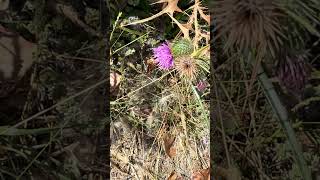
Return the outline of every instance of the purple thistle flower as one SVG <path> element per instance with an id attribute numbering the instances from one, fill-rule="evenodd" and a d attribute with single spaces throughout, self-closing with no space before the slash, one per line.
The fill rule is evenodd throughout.
<path id="1" fill-rule="evenodd" d="M 167 70 L 173 67 L 174 63 L 173 62 L 173 57 L 171 53 L 171 51 L 169 47 L 166 43 L 164 43 L 162 44 L 156 48 L 153 48 L 153 51 L 156 63 L 158 63 L 159 68 L 162 69 Z"/>
<path id="2" fill-rule="evenodd" d="M 207 85 L 206 81 L 200 81 L 199 83 L 198 81 L 197 88 L 200 92 L 201 92 L 205 90 L 208 84 Z"/>

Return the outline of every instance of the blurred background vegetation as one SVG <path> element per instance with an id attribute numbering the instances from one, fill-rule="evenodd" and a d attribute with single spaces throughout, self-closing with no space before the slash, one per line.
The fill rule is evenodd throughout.
<path id="1" fill-rule="evenodd" d="M 0 148 L 0 179 L 106 179 L 108 166 L 106 150 L 107 139 L 105 129 L 108 118 L 105 108 L 107 92 L 106 85 L 106 39 L 102 33 L 101 24 L 108 24 L 101 22 L 101 11 L 109 10 L 102 7 L 100 12 L 100 1 L 75 0 L 71 1 L 37 0 L 6 0 L 0 1 L 1 9 L 0 13 L 1 35 L 1 47 L 13 46 L 13 59 L 2 54 L 6 52 L 5 48 L 1 49 L 1 62 L 13 62 L 5 64 L 7 69 L 17 69 L 24 64 L 32 64 L 21 77 L 6 79 L 1 79 L 1 95 Z M 16 38 L 24 39 L 23 43 L 16 43 Z M 106 6 L 106 1 L 101 2 Z"/>
<path id="2" fill-rule="evenodd" d="M 5 95 L 1 96 L 0 147 L 0 179 L 105 179 L 109 165 L 105 160 L 106 138 L 102 132 L 109 121 L 104 104 L 107 96 L 105 71 L 106 66 L 105 51 L 107 40 L 113 43 L 111 49 L 118 50 L 111 57 L 111 69 L 127 73 L 120 92 L 124 94 L 149 82 L 142 74 L 144 58 L 151 55 L 144 50 L 166 40 L 173 40 L 180 30 L 171 20 L 169 16 L 162 16 L 150 22 L 133 26 L 127 29 L 117 26 L 111 39 L 104 37 L 101 32 L 100 2 L 96 0 L 1 0 L 0 5 L 0 24 L 9 31 L 15 32 L 29 42 L 37 46 L 33 59 L 24 59 L 34 64 L 20 80 L 11 82 L 1 79 L 1 87 L 15 86 L 10 92 L 1 89 Z M 211 57 L 210 96 L 206 93 L 203 100 L 207 103 L 210 97 L 211 131 L 210 136 L 211 164 L 210 168 L 216 178 L 232 179 L 319 179 L 320 174 L 319 159 L 319 101 L 320 97 L 319 78 L 319 35 L 320 3 L 315 0 L 242 0 L 201 1 L 211 12 Z M 150 5 L 151 0 L 103 1 L 109 6 L 110 26 L 126 22 L 146 18 L 162 10 L 162 4 Z M 151 138 L 140 136 L 140 140 L 146 139 L 151 144 L 154 140 L 154 127 L 149 127 L 135 118 L 123 124 L 114 124 L 116 131 L 132 129 L 136 132 L 147 131 Z M 118 115 L 141 103 L 139 96 L 147 98 L 160 90 L 153 87 L 133 99 L 132 104 L 118 104 L 111 113 L 116 121 L 120 119 Z M 178 6 L 184 10 L 190 7 L 195 1 L 180 0 Z M 149 109 L 141 105 L 135 112 L 136 117 L 142 118 L 141 111 Z M 180 21 L 186 21 L 188 16 L 178 13 L 174 17 Z M 198 136 L 204 136 L 209 132 L 198 132 L 196 127 L 193 132 Z M 120 170 L 126 169 L 131 172 L 130 166 L 121 164 Z M 119 96 L 119 92 L 111 95 L 114 101 Z M 161 177 L 174 177 L 164 173 Z M 172 171 L 172 166 L 168 166 L 167 172 Z M 133 147 L 132 141 L 125 146 Z M 149 35 L 139 39 L 144 33 Z"/>

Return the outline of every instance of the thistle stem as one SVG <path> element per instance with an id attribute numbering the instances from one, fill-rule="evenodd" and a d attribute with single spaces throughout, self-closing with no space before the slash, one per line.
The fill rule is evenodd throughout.
<path id="1" fill-rule="evenodd" d="M 311 176 L 311 172 L 307 165 L 307 164 L 303 156 L 303 152 L 299 143 L 296 138 L 295 133 L 290 123 L 287 109 L 284 107 L 273 85 L 269 80 L 269 79 L 262 66 L 259 62 L 257 69 L 257 76 L 258 80 L 262 86 L 265 94 L 272 108 L 274 113 L 279 121 L 282 127 L 285 132 L 293 152 L 294 156 L 300 170 L 302 178 L 306 180 L 312 180 Z M 249 56 L 248 60 L 252 63 L 255 62 L 251 60 L 253 60 L 254 59 Z"/>

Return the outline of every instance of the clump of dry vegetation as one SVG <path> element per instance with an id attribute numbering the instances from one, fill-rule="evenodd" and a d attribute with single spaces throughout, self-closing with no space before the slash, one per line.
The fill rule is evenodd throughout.
<path id="1" fill-rule="evenodd" d="M 163 6 L 155 15 L 141 19 L 133 20 L 120 13 L 114 24 L 114 30 L 111 35 L 111 57 L 112 72 L 117 74 L 111 78 L 112 83 L 119 76 L 120 84 L 110 84 L 118 89 L 114 95 L 114 99 L 111 103 L 111 112 L 112 124 L 111 133 L 112 141 L 111 146 L 112 165 L 111 176 L 119 179 L 130 178 L 138 179 L 142 178 L 153 179 L 182 179 L 194 177 L 209 179 L 210 152 L 209 143 L 209 84 L 208 80 L 210 55 L 209 32 L 209 16 L 203 3 L 199 1 L 188 3 L 183 10 L 179 6 L 179 1 L 159 1 Z M 167 26 L 161 27 L 157 22 L 158 18 L 163 18 L 175 28 L 180 30 L 176 33 L 172 33 Z M 157 37 L 162 27 L 170 35 L 159 40 Z M 132 36 L 130 43 L 117 45 L 122 37 Z"/>

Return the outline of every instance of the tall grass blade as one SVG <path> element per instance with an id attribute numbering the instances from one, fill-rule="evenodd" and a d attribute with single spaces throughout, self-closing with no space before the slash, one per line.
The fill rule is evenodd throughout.
<path id="1" fill-rule="evenodd" d="M 0 132 L 2 132 L 3 131 L 4 133 L 0 135 L 1 136 L 13 136 L 30 135 L 36 135 L 49 133 L 54 130 L 60 129 L 59 127 L 55 128 L 46 128 L 30 129 L 26 129 L 10 128 L 10 126 L 0 126 Z"/>
<path id="2" fill-rule="evenodd" d="M 265 95 L 267 98 L 273 110 L 273 111 L 280 123 L 287 136 L 289 142 L 292 149 L 293 154 L 299 168 L 302 176 L 304 180 L 312 180 L 311 176 L 311 172 L 307 165 L 307 164 L 303 156 L 303 153 L 301 147 L 298 142 L 296 138 L 295 133 L 289 121 L 288 113 L 286 109 L 282 104 L 278 95 L 273 85 L 269 80 L 269 79 L 264 70 L 261 64 L 259 64 L 258 67 L 258 79 L 263 88 Z"/>
<path id="3" fill-rule="evenodd" d="M 296 13 L 289 11 L 291 10 L 286 10 L 286 13 L 295 20 L 299 23 L 311 33 L 319 37 L 320 37 L 320 33 L 318 32 L 316 28 L 314 28 L 312 24 L 310 24 L 308 20 L 300 16 L 295 14 Z"/>

